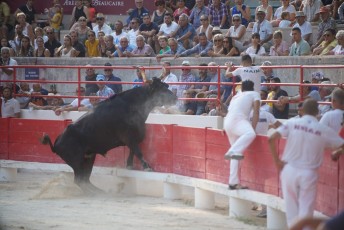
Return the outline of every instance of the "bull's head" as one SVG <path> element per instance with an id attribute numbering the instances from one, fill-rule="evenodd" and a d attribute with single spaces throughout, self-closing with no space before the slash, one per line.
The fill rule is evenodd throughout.
<path id="1" fill-rule="evenodd" d="M 158 78 L 154 77 L 150 83 L 149 87 L 150 89 L 150 93 L 155 105 L 155 106 L 172 105 L 176 103 L 177 99 L 177 98 L 173 93 L 173 92 L 168 89 L 168 84 L 167 84 L 163 82 Z"/>

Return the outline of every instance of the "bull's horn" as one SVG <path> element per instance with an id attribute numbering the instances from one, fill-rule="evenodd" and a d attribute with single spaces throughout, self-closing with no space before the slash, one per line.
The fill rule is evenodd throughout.
<path id="1" fill-rule="evenodd" d="M 144 69 L 140 69 L 143 80 L 143 82 L 147 83 L 148 81 L 146 77 L 146 75 Z"/>

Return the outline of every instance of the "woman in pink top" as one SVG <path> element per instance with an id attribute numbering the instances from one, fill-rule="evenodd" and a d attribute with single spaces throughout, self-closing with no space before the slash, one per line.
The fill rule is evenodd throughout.
<path id="1" fill-rule="evenodd" d="M 289 54 L 289 47 L 286 41 L 284 41 L 282 36 L 282 32 L 277 30 L 277 31 L 274 32 L 273 37 L 273 41 L 274 45 L 270 47 L 270 51 L 269 55 L 272 56 L 288 56 Z"/>
<path id="2" fill-rule="evenodd" d="M 185 0 L 178 0 L 177 3 L 178 8 L 174 11 L 173 15 L 174 19 L 175 22 L 178 23 L 179 17 L 180 15 L 184 13 L 188 15 L 188 16 L 190 15 L 190 11 L 185 5 Z"/>

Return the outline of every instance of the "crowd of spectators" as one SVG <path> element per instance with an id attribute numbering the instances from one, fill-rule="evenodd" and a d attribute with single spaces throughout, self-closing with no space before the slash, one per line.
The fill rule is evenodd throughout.
<path id="1" fill-rule="evenodd" d="M 105 14 L 96 11 L 89 0 L 76 0 L 73 10 L 68 34 L 61 38 L 60 33 L 64 15 L 61 3 L 57 0 L 52 0 L 52 7 L 47 9 L 49 26 L 41 28 L 36 22 L 33 0 L 28 0 L 26 4 L 15 11 L 16 24 L 11 27 L 7 25 L 6 17 L 2 18 L 3 22 L 1 45 L 9 57 L 59 57 L 63 58 L 78 57 L 126 58 L 137 57 L 156 57 L 158 61 L 162 61 L 163 70 L 161 74 L 161 79 L 185 82 L 218 82 L 216 69 L 199 69 L 199 76 L 195 76 L 194 72 L 187 68 L 183 69 L 181 76 L 174 78 L 171 72 L 167 67 L 170 63 L 162 60 L 167 57 L 174 58 L 194 56 L 199 57 L 216 57 L 239 56 L 245 57 L 266 56 L 344 55 L 344 30 L 337 31 L 335 19 L 340 18 L 343 12 L 334 13 L 335 7 L 340 8 L 334 4 L 325 5 L 319 0 L 310 1 L 306 0 L 299 6 L 298 1 L 292 2 L 288 0 L 281 1 L 281 6 L 277 8 L 275 12 L 267 0 L 262 0 L 260 5 L 254 11 L 255 18 L 251 18 L 250 7 L 246 6 L 242 0 L 235 0 L 233 4 L 228 1 L 213 0 L 206 3 L 202 0 L 190 1 L 180 0 L 174 1 L 154 0 L 156 8 L 152 13 L 144 7 L 145 2 L 141 0 L 134 0 L 136 8 L 128 11 L 128 19 L 124 22 L 117 20 L 114 24 L 114 31 L 106 22 Z M 200 93 L 206 97 L 212 97 L 220 92 L 223 104 L 221 108 L 228 106 L 230 101 L 232 88 L 227 85 L 219 89 L 214 85 L 198 87 L 197 85 L 179 85 L 172 88 L 178 97 L 194 97 Z M 276 100 L 280 99 L 279 103 L 270 103 L 272 113 L 278 118 L 288 118 L 288 103 L 283 96 L 287 96 L 285 91 L 276 86 L 264 88 L 268 98 Z M 123 91 L 120 84 L 86 84 L 85 91 L 87 95 L 109 96 Z M 120 77 L 114 76 L 111 68 L 105 69 L 103 75 L 96 75 L 94 69 L 90 68 L 86 70 L 85 80 L 98 81 L 121 81 Z M 189 111 L 185 114 L 200 114 L 204 114 L 208 107 L 207 103 L 195 103 L 195 108 L 189 100 L 178 107 L 188 105 L 191 109 L 196 108 L 193 113 Z M 273 27 L 289 27 L 292 43 L 288 44 L 283 38 L 283 33 Z M 280 78 L 267 76 L 263 82 L 280 82 Z M 312 28 L 314 24 L 318 24 L 318 33 L 311 40 Z M 235 80 L 231 77 L 221 76 L 223 82 L 240 81 L 240 78 Z M 252 30 L 251 40 L 245 40 L 245 34 Z M 302 99 L 312 92 L 303 89 Z M 216 67 L 216 62 L 202 64 Z M 185 60 L 182 65 L 189 66 L 190 62 Z M 2 7 L 4 17 L 7 7 Z M 14 30 L 13 37 L 10 36 L 10 29 Z M 109 62 L 104 66 L 112 66 Z"/>

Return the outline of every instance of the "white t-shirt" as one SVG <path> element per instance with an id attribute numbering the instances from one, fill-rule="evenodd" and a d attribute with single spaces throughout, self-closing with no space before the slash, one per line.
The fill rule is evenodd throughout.
<path id="1" fill-rule="evenodd" d="M 165 77 L 167 78 L 164 78 L 163 82 L 168 84 L 169 83 L 178 82 L 179 81 L 177 76 L 172 73 L 170 73 L 170 74 Z M 171 85 L 169 84 L 169 90 L 177 90 L 177 85 Z"/>
<path id="2" fill-rule="evenodd" d="M 297 27 L 300 28 L 301 32 L 301 36 L 304 38 L 305 35 L 312 34 L 312 27 L 311 23 L 310 23 L 307 21 L 305 21 L 301 26 L 297 23 L 292 27 L 295 28 Z"/>
<path id="3" fill-rule="evenodd" d="M 281 16 L 282 12 L 287 11 L 285 12 L 293 13 L 295 14 L 296 12 L 295 7 L 293 5 L 289 5 L 286 10 L 283 11 L 283 6 L 282 6 L 278 8 L 277 9 L 275 12 L 274 17 L 276 17 L 276 19 L 281 19 Z"/>
<path id="4" fill-rule="evenodd" d="M 82 102 L 81 100 L 80 105 L 82 105 L 86 107 L 90 107 L 93 105 L 89 102 L 91 101 L 87 98 L 83 99 L 82 98 Z M 78 98 L 75 99 L 69 104 L 74 107 L 78 107 Z"/>
<path id="5" fill-rule="evenodd" d="M 272 125 L 277 121 L 275 117 L 269 112 L 268 112 L 261 107 L 259 113 L 259 120 L 258 122 L 255 130 L 257 134 L 262 135 L 267 135 L 268 131 L 270 125 Z M 250 115 L 250 119 L 252 122 L 253 112 L 254 111 L 251 111 Z"/>
<path id="6" fill-rule="evenodd" d="M 114 40 L 114 44 L 119 45 L 120 45 L 120 39 L 123 37 L 127 37 L 129 41 L 129 38 L 126 32 L 122 31 L 122 33 L 118 35 L 116 35 L 116 32 L 114 32 L 110 35 L 112 35 L 114 39 L 113 42 Z"/>
<path id="7" fill-rule="evenodd" d="M 2 97 L 1 113 L 1 117 L 4 118 L 10 117 L 14 117 L 15 114 L 20 112 L 20 103 L 14 98 L 12 98 L 5 103 L 5 99 L 3 98 Z"/>
<path id="8" fill-rule="evenodd" d="M 232 99 L 228 109 L 228 114 L 227 112 L 226 119 L 228 119 L 239 118 L 248 120 L 249 118 L 250 113 L 253 107 L 253 103 L 256 101 L 260 101 L 261 98 L 259 93 L 255 91 L 243 91 L 245 92 L 240 92 L 235 95 Z"/>
<path id="9" fill-rule="evenodd" d="M 277 130 L 283 137 L 287 137 L 287 140 L 282 158 L 283 161 L 285 161 L 293 167 L 303 169 L 317 169 L 321 164 L 323 160 L 323 153 L 325 148 L 337 148 L 344 144 L 344 140 L 332 129 L 325 125 L 319 123 L 315 117 L 309 115 L 305 115 L 298 119 L 289 119 L 281 126 Z"/>
<path id="10" fill-rule="evenodd" d="M 259 66 L 250 66 L 248 67 L 240 67 L 235 70 L 232 72 L 233 76 L 240 76 L 242 80 L 242 81 L 249 80 L 253 81 L 254 83 L 254 89 L 255 91 L 260 93 L 261 85 L 261 76 L 264 76 L 264 74 Z"/>
<path id="11" fill-rule="evenodd" d="M 252 46 L 251 46 L 247 48 L 245 52 L 247 54 L 251 56 L 251 58 L 253 58 L 257 56 L 262 56 L 266 54 L 265 48 L 262 45 L 258 51 L 258 53 L 256 53 L 256 48 L 255 48 Z"/>
<path id="12" fill-rule="evenodd" d="M 169 26 L 168 27 L 166 23 L 163 23 L 160 27 L 160 28 L 159 32 L 163 32 L 163 34 L 164 36 L 169 35 L 173 32 L 177 30 L 178 29 L 178 25 L 177 23 L 173 21 L 171 25 Z"/>
<path id="13" fill-rule="evenodd" d="M 340 45 L 339 45 L 335 46 L 336 47 L 332 50 L 334 53 L 334 55 L 344 55 L 344 46 Z"/>
<path id="14" fill-rule="evenodd" d="M 100 28 L 99 29 L 99 25 L 97 25 L 93 27 L 93 31 L 95 32 L 96 36 L 97 39 L 98 37 L 98 33 L 99 31 L 103 31 L 105 35 L 110 35 L 112 32 L 112 30 L 110 26 L 104 23 L 102 27 Z"/>
<path id="15" fill-rule="evenodd" d="M 343 122 L 344 110 L 336 109 L 335 110 L 329 111 L 325 113 L 322 117 L 320 121 L 320 123 L 327 126 L 331 128 L 338 133 L 341 129 L 342 125 L 340 124 Z"/>
<path id="16" fill-rule="evenodd" d="M 136 42 L 136 38 L 139 32 L 138 28 L 135 32 L 132 28 L 129 32 L 128 30 L 127 36 L 129 37 L 129 44 L 135 47 L 136 49 L 137 45 Z"/>
<path id="17" fill-rule="evenodd" d="M 13 80 L 13 75 L 9 75 L 5 73 L 1 68 L 0 71 L 0 85 L 4 85 L 9 83 L 8 82 L 4 83 L 1 81 L 8 80 Z M 16 60 L 15 60 L 11 58 L 10 57 L 8 64 L 5 64 L 5 66 L 11 66 L 18 65 Z M 12 70 L 14 69 L 12 68 L 8 68 Z"/>

